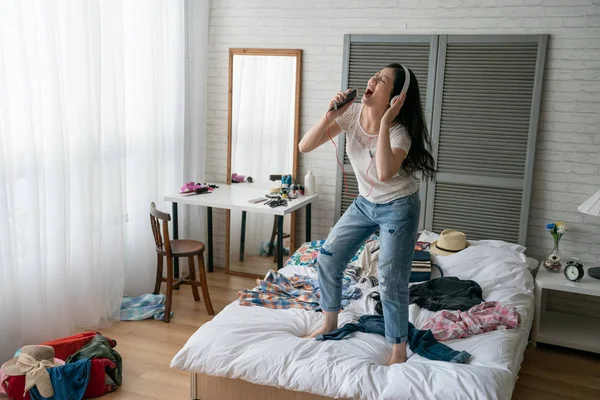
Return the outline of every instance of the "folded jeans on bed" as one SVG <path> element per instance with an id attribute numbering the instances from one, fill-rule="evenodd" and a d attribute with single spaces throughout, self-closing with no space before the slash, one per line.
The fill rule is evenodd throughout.
<path id="1" fill-rule="evenodd" d="M 410 349 L 421 356 L 428 359 L 438 361 L 445 361 L 455 363 L 465 363 L 471 356 L 469 352 L 454 350 L 448 346 L 440 343 L 436 340 L 430 330 L 419 330 L 415 328 L 413 324 L 409 322 L 408 336 L 407 343 Z M 351 323 L 347 324 L 342 327 L 327 334 L 321 334 L 316 337 L 317 340 L 339 340 L 352 333 L 358 331 L 368 333 L 373 333 L 385 336 L 384 317 L 379 315 L 364 315 L 359 318 L 358 323 Z"/>

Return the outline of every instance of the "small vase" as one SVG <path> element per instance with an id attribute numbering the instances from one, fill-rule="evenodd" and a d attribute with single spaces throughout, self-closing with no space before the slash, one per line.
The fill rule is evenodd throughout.
<path id="1" fill-rule="evenodd" d="M 554 247 L 552 252 L 547 258 L 544 263 L 544 265 L 549 271 L 554 272 L 560 272 L 561 266 L 561 257 L 559 247 L 559 238 L 554 238 Z"/>

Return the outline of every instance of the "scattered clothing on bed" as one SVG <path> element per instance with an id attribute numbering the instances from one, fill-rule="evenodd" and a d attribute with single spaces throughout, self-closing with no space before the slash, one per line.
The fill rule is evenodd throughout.
<path id="1" fill-rule="evenodd" d="M 470 353 L 463 351 L 458 351 L 438 342 L 429 330 L 419 330 L 415 328 L 413 324 L 409 322 L 408 336 L 407 343 L 410 349 L 421 356 L 430 360 L 441 361 L 445 361 L 453 363 L 464 363 L 471 357 Z M 321 334 L 316 337 L 317 340 L 340 340 L 346 336 L 356 331 L 368 333 L 374 333 L 385 337 L 384 317 L 379 315 L 365 315 L 360 317 L 357 323 L 351 323 L 347 324 L 342 327 L 327 334 Z"/>
<path id="2" fill-rule="evenodd" d="M 238 292 L 239 304 L 243 306 L 260 306 L 278 309 L 298 308 L 310 310 L 320 310 L 320 287 L 318 279 L 296 274 L 290 278 L 274 270 L 270 270 L 263 280 L 257 280 L 258 286 L 251 290 L 248 289 Z M 349 285 L 349 279 L 345 279 L 343 283 L 342 296 L 342 307 L 346 307 L 350 300 L 361 298 L 362 293 L 361 289 L 353 285 Z"/>
<path id="3" fill-rule="evenodd" d="M 456 277 L 443 277 L 430 280 L 410 287 L 410 297 L 409 304 L 416 304 L 423 308 L 433 311 L 446 310 L 455 310 L 466 311 L 483 301 L 481 288 L 475 281 L 469 280 L 462 280 Z"/>
<path id="4" fill-rule="evenodd" d="M 410 286 L 409 290 L 410 294 L 410 299 L 409 304 L 415 303 L 421 307 L 434 311 L 445 310 L 458 310 L 465 311 L 483 301 L 481 297 L 481 289 L 477 283 L 473 281 L 463 281 L 455 277 L 445 277 L 434 279 L 423 283 Z M 379 291 L 374 291 L 369 294 L 369 298 L 375 301 L 375 312 L 380 315 L 384 312 Z"/>
<path id="5" fill-rule="evenodd" d="M 349 279 L 352 284 L 360 284 L 362 287 L 369 288 L 380 285 L 376 276 L 364 276 L 362 271 L 363 269 L 361 266 L 353 264 L 349 264 L 344 272 L 344 279 Z"/>
<path id="6" fill-rule="evenodd" d="M 133 320 L 141 320 L 153 318 L 156 320 L 164 320 L 165 302 L 166 296 L 163 294 L 144 294 L 140 296 L 136 297 L 123 296 L 120 313 L 120 318 L 122 321 Z M 171 318 L 175 315 L 171 312 Z"/>
<path id="7" fill-rule="evenodd" d="M 429 242 L 417 241 L 416 245 L 415 246 L 415 251 L 427 251 L 428 253 L 431 243 Z"/>
<path id="8" fill-rule="evenodd" d="M 378 281 L 377 277 L 373 276 L 362 277 L 359 283 L 362 287 L 367 288 L 372 288 L 379 285 L 379 281 Z"/>
<path id="9" fill-rule="evenodd" d="M 46 399 L 65 400 L 79 400 L 83 398 L 90 379 L 90 370 L 91 364 L 89 359 L 83 359 L 74 363 L 68 364 L 58 367 L 47 369 L 54 391 L 54 396 L 48 397 L 43 397 L 39 392 L 37 386 L 32 387 L 29 392 L 32 400 L 42 400 Z"/>
<path id="10" fill-rule="evenodd" d="M 320 249 L 326 241 L 325 239 L 315 241 L 303 243 L 290 257 L 285 264 L 285 267 L 290 266 L 303 266 L 317 268 L 317 257 Z M 358 260 L 366 245 L 372 241 L 376 241 L 380 238 L 374 234 L 368 239 L 366 243 L 362 245 L 350 261 L 350 263 L 354 263 Z M 374 272 L 376 275 L 376 268 Z"/>
<path id="11" fill-rule="evenodd" d="M 354 277 L 355 281 L 359 282 L 362 277 L 373 276 L 377 276 L 378 272 L 378 259 L 380 243 L 377 239 L 366 243 L 362 252 L 356 262 L 349 265 L 344 274 Z M 431 279 L 432 265 L 429 251 L 425 251 L 415 248 L 409 282 L 422 282 Z M 441 275 L 443 275 L 440 270 Z"/>
<path id="12" fill-rule="evenodd" d="M 466 311 L 440 311 L 427 321 L 423 327 L 425 329 L 430 329 L 436 339 L 440 341 L 464 338 L 500 329 L 514 329 L 518 328 L 520 321 L 520 315 L 515 307 L 505 307 L 501 303 L 494 301 L 490 301 L 479 304 Z"/>
<path id="13" fill-rule="evenodd" d="M 374 276 L 378 276 L 378 252 L 380 248 L 380 244 L 379 240 L 372 240 L 366 242 L 363 249 L 358 258 L 353 264 L 357 265 L 361 267 L 361 277 Z"/>
<path id="14" fill-rule="evenodd" d="M 83 359 L 104 358 L 108 359 L 116 364 L 116 368 L 112 369 L 106 369 L 106 373 L 111 380 L 117 385 L 120 386 L 122 382 L 122 359 L 120 355 L 113 347 L 116 347 L 116 342 L 107 338 L 100 334 L 96 334 L 96 336 L 76 353 L 67 358 L 66 365 L 76 362 Z"/>
<path id="15" fill-rule="evenodd" d="M 319 250 L 325 242 L 324 238 L 323 240 L 314 241 L 305 243 L 292 254 L 285 264 L 285 267 L 292 265 L 293 266 L 305 266 L 316 267 L 316 260 Z"/>
<path id="16" fill-rule="evenodd" d="M 362 267 L 358 265 L 352 264 L 348 264 L 346 270 L 344 271 L 344 275 L 348 277 L 354 283 L 359 283 L 361 279 L 361 275 Z"/>

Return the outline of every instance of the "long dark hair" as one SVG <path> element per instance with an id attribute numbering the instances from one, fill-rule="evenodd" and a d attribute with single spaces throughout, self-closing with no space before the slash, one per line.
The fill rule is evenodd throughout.
<path id="1" fill-rule="evenodd" d="M 405 101 L 400 112 L 393 122 L 403 125 L 407 130 L 412 141 L 410 149 L 402 165 L 403 169 L 413 176 L 420 171 L 424 177 L 432 177 L 436 172 L 434 159 L 431 154 L 431 144 L 421 105 L 421 99 L 419 87 L 417 79 L 413 72 L 407 68 L 410 75 L 410 84 L 407 92 Z M 405 80 L 405 72 L 401 65 L 397 63 L 393 63 L 386 66 L 386 68 L 392 68 L 395 72 L 395 78 L 390 100 L 395 96 L 400 94 Z"/>

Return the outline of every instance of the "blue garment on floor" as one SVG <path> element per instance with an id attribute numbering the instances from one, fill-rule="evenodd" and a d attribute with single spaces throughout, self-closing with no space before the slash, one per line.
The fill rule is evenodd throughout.
<path id="1" fill-rule="evenodd" d="M 131 320 L 142 320 L 152 318 L 156 320 L 164 320 L 165 303 L 166 297 L 164 294 L 143 294 L 143 295 L 136 297 L 123 296 L 120 314 L 120 318 L 122 321 Z M 171 311 L 171 318 L 175 314 Z"/>
<path id="2" fill-rule="evenodd" d="M 77 362 L 47 369 L 54 391 L 54 396 L 47 398 L 42 396 L 35 385 L 29 392 L 32 400 L 45 400 L 49 399 L 56 400 L 82 400 L 89 383 L 91 367 L 90 359 L 84 359 Z"/>
<path id="3" fill-rule="evenodd" d="M 465 363 L 472 355 L 465 351 L 460 351 L 454 350 L 448 346 L 437 341 L 430 330 L 419 330 L 415 328 L 413 324 L 409 322 L 407 343 L 412 351 L 427 359 L 439 361 L 445 361 L 453 363 Z M 385 332 L 384 317 L 379 315 L 365 315 L 360 317 L 358 323 L 349 323 L 338 329 L 326 334 L 321 334 L 316 337 L 317 340 L 340 340 L 346 336 L 356 331 L 368 333 L 374 333 L 385 336 Z"/>

